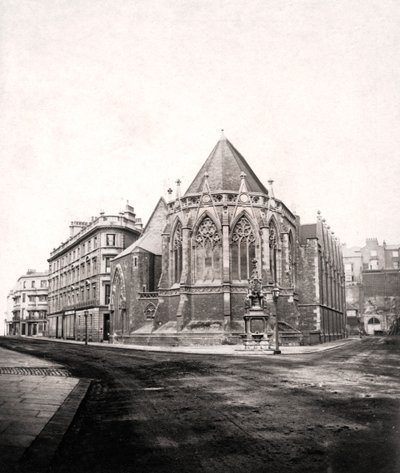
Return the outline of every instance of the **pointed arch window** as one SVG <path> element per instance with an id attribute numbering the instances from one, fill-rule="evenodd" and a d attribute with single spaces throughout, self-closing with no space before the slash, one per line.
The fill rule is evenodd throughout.
<path id="1" fill-rule="evenodd" d="M 292 232 L 290 230 L 288 240 L 288 263 L 289 283 L 291 284 L 295 284 L 295 256 L 294 241 Z"/>
<path id="2" fill-rule="evenodd" d="M 114 311 L 113 320 L 113 328 L 115 332 L 124 334 L 128 328 L 128 323 L 126 315 L 126 292 L 124 276 L 121 268 L 117 267 L 115 271 L 112 283 L 112 291 L 111 298 Z"/>
<path id="3" fill-rule="evenodd" d="M 277 283 L 277 232 L 276 227 L 272 222 L 269 227 L 269 237 L 270 259 L 270 264 L 271 276 L 274 283 Z"/>
<path id="4" fill-rule="evenodd" d="M 195 281 L 211 281 L 221 278 L 221 236 L 215 224 L 210 217 L 205 217 L 198 228 L 194 240 L 195 277 Z"/>
<path id="5" fill-rule="evenodd" d="M 179 283 L 181 278 L 182 270 L 182 226 L 179 222 L 176 227 L 173 239 L 173 271 L 174 269 L 173 279 L 174 283 Z"/>
<path id="6" fill-rule="evenodd" d="M 232 279 L 237 280 L 246 280 L 250 277 L 251 267 L 251 262 L 255 257 L 255 237 L 253 229 L 248 219 L 243 216 L 238 221 L 232 233 L 231 242 L 232 270 Z"/>

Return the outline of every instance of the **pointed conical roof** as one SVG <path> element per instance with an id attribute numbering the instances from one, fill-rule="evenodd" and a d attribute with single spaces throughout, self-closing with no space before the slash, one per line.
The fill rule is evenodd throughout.
<path id="1" fill-rule="evenodd" d="M 222 136 L 203 165 L 186 192 L 186 196 L 188 194 L 202 193 L 204 174 L 208 172 L 208 181 L 211 191 L 238 191 L 241 180 L 240 176 L 243 171 L 246 175 L 247 187 L 250 192 L 259 192 L 268 194 L 268 192 L 241 154 L 236 149 L 224 136 Z"/>

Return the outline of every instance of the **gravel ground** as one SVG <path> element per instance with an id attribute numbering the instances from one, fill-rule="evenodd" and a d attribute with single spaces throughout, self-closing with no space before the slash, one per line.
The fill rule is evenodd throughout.
<path id="1" fill-rule="evenodd" d="M 262 359 L 221 356 L 155 353 L 66 344 L 37 340 L 0 338 L 0 345 L 58 362 L 76 377 L 92 378 L 93 382 L 88 394 L 60 447 L 50 472 L 249 472 L 399 473 L 400 469 L 400 337 L 375 338 L 370 336 L 359 343 L 348 342 L 345 347 L 326 352 L 304 355 L 267 357 Z"/>

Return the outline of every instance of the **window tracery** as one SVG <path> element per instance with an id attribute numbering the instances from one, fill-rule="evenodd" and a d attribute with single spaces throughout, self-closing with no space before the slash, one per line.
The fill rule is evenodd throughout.
<path id="1" fill-rule="evenodd" d="M 276 283 L 277 281 L 277 245 L 278 247 L 277 238 L 277 231 L 275 226 L 274 223 L 270 223 L 269 228 L 269 237 L 270 259 L 270 270 L 271 272 L 272 282 Z"/>
<path id="2" fill-rule="evenodd" d="M 144 314 L 147 320 L 151 320 L 154 319 L 155 315 L 156 307 L 153 303 L 151 303 L 147 305 L 144 311 Z"/>
<path id="3" fill-rule="evenodd" d="M 252 227 L 247 217 L 243 216 L 238 220 L 232 233 L 231 242 L 232 268 L 232 279 L 243 280 L 250 278 L 251 266 L 251 262 L 255 257 L 255 235 Z"/>
<path id="4" fill-rule="evenodd" d="M 212 281 L 221 277 L 221 236 L 217 227 L 210 217 L 205 217 L 198 228 L 194 240 L 195 279 L 196 281 Z"/>
<path id="5" fill-rule="evenodd" d="M 173 267 L 174 271 L 173 280 L 174 283 L 179 283 L 181 278 L 182 270 L 182 226 L 179 221 L 175 229 L 173 240 Z"/>

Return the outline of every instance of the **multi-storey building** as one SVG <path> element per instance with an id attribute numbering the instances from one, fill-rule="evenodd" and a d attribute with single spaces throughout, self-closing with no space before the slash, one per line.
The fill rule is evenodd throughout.
<path id="1" fill-rule="evenodd" d="M 347 331 L 349 335 L 358 335 L 362 330 L 363 325 L 360 316 L 360 299 L 362 280 L 362 274 L 364 265 L 363 260 L 363 255 L 360 247 L 353 247 L 347 248 L 345 244 L 342 247 L 343 260 L 345 275 L 346 297 L 347 327 Z"/>
<path id="2" fill-rule="evenodd" d="M 88 341 L 100 341 L 108 339 L 109 329 L 110 275 L 110 261 L 140 236 L 142 229 L 141 219 L 136 218 L 133 207 L 127 205 L 124 212 L 117 215 L 105 215 L 103 211 L 98 218 L 94 218 L 89 222 L 71 222 L 69 239 L 51 252 L 49 261 L 49 322 L 48 333 L 50 337 L 83 340 L 87 337 Z"/>
<path id="3" fill-rule="evenodd" d="M 48 272 L 37 272 L 33 269 L 29 269 L 26 274 L 18 278 L 16 285 L 12 291 L 8 294 L 8 312 L 6 322 L 6 331 L 7 335 L 24 335 L 28 336 L 45 335 L 46 331 L 48 304 Z"/>
<path id="4" fill-rule="evenodd" d="M 400 291 L 399 254 L 400 248 L 399 244 L 388 245 L 384 240 L 381 246 L 376 238 L 368 238 L 365 245 L 361 247 L 343 248 L 343 256 L 346 279 L 346 298 L 349 334 L 363 332 L 369 334 L 387 332 L 400 314 Z"/>
<path id="5" fill-rule="evenodd" d="M 388 270 L 393 269 L 400 269 L 400 256 L 399 258 L 400 250 L 400 246 L 399 244 L 391 245 L 387 245 L 385 241 L 383 242 L 384 252 L 384 257 L 385 259 L 384 268 Z"/>

